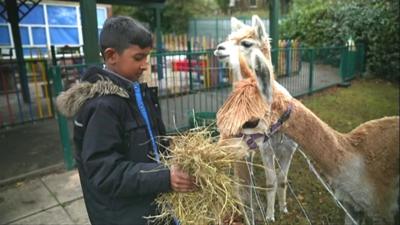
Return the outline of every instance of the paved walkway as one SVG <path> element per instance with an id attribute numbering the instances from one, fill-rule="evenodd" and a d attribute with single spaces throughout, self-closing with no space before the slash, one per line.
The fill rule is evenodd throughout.
<path id="1" fill-rule="evenodd" d="M 63 154 L 57 122 L 55 119 L 51 119 L 25 124 L 5 129 L 0 129 L 0 187 L 5 183 L 12 182 L 20 177 L 26 176 L 30 176 L 34 174 L 41 174 L 50 172 L 54 172 L 54 169 L 64 168 L 63 161 Z"/>
<path id="2" fill-rule="evenodd" d="M 28 225 L 36 224 L 47 225 L 61 224 L 70 225 L 75 224 L 79 225 L 90 224 L 86 211 L 83 199 L 78 172 L 75 170 L 72 171 L 54 174 L 31 180 L 17 183 L 0 189 L 0 224 L 5 225 L 11 224 Z"/>

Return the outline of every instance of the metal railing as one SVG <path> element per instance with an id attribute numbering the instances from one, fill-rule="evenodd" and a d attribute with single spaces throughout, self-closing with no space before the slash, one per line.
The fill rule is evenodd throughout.
<path id="1" fill-rule="evenodd" d="M 169 131 L 177 129 L 184 129 L 190 126 L 189 120 L 194 112 L 216 112 L 229 93 L 232 80 L 229 69 L 217 61 L 213 54 L 213 50 L 189 51 L 171 51 L 151 54 L 149 61 L 151 66 L 144 76 L 144 81 L 159 88 L 159 92 L 163 115 Z M 363 72 L 365 67 L 364 58 L 364 48 L 361 44 L 351 48 L 345 46 L 322 48 L 279 48 L 279 64 L 275 66 L 276 78 L 294 97 L 307 94 L 353 79 L 355 75 Z M 4 127 L 54 117 L 54 110 L 53 103 L 54 97 L 53 84 L 54 80 L 49 79 L 50 74 L 48 70 L 48 60 L 36 53 L 35 57 L 26 60 L 26 65 L 30 98 L 29 102 L 24 101 L 22 97 L 22 89 L 15 59 L 0 60 L 0 127 Z M 63 90 L 67 89 L 79 80 L 80 76 L 85 72 L 88 65 L 68 63 L 58 63 L 59 73 Z"/>
<path id="2" fill-rule="evenodd" d="M 27 73 L 27 86 L 22 85 L 19 73 L 18 74 L 17 63 L 14 59 L 0 60 L 0 127 L 5 127 L 49 118 L 53 118 L 54 114 L 53 99 L 51 87 L 51 82 L 48 76 L 47 69 L 47 61 L 39 55 L 34 58 L 32 57 L 25 60 L 25 66 Z M 25 87 L 29 90 L 25 90 L 29 95 L 29 99 L 23 99 L 22 87 Z"/>
<path id="3" fill-rule="evenodd" d="M 184 130 L 193 126 L 193 115 L 202 115 L 204 120 L 215 119 L 215 114 L 230 93 L 232 81 L 232 76 L 229 69 L 217 61 L 213 54 L 213 50 L 204 50 L 202 51 L 181 51 L 152 53 L 149 60 L 151 66 L 142 77 L 150 86 L 158 86 L 163 119 L 166 125 L 168 132 L 173 133 L 179 130 Z M 56 113 L 67 168 L 73 168 L 71 137 L 68 128 L 68 120 L 55 110 L 53 104 L 54 98 L 62 91 L 66 90 L 78 81 L 88 68 L 86 64 L 48 66 L 46 60 L 27 61 L 26 65 L 28 70 L 31 99 L 29 103 L 23 102 L 21 95 L 21 87 L 15 63 L 8 62 L 0 64 L 0 127 L 4 127 L 47 118 L 53 118 Z M 315 48 L 278 49 L 281 59 L 284 64 L 286 73 L 276 77 L 277 81 L 287 88 L 290 93 L 296 97 L 306 94 L 310 94 L 316 91 L 345 82 L 364 72 L 364 49 L 362 45 L 353 48 L 343 47 Z M 283 65 L 277 65 L 276 70 Z"/>

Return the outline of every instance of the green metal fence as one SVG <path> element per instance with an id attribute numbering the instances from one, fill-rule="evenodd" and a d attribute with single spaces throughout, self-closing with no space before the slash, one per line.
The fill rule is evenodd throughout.
<path id="1" fill-rule="evenodd" d="M 217 43 L 224 40 L 231 32 L 231 24 L 230 17 L 216 17 L 214 18 L 201 18 L 191 19 L 188 24 L 189 25 L 188 30 L 188 35 L 191 37 L 206 36 L 216 40 Z M 237 18 L 245 24 L 251 25 L 252 21 L 251 17 L 239 17 Z M 265 26 L 265 30 L 269 30 L 269 18 L 261 18 Z"/>
<path id="2" fill-rule="evenodd" d="M 194 126 L 193 115 L 200 115 L 202 121 L 208 122 L 215 118 L 215 114 L 231 91 L 232 78 L 229 69 L 217 61 L 213 54 L 213 50 L 188 52 L 189 51 L 173 52 L 153 53 L 150 58 L 151 67 L 143 77 L 149 85 L 158 87 L 163 119 L 166 125 L 168 132 L 173 133 L 179 130 L 184 130 Z M 276 78 L 292 95 L 296 97 L 342 83 L 362 73 L 364 63 L 363 46 L 358 46 L 355 50 L 350 52 L 348 47 L 316 48 L 298 48 L 295 53 L 300 55 L 299 65 L 295 67 L 297 72 Z M 88 66 L 84 65 L 73 65 L 69 66 L 54 66 L 49 68 L 50 77 L 52 80 L 55 96 L 73 84 L 66 74 L 67 72 L 73 70 L 83 74 Z M 57 113 L 57 118 L 60 129 L 60 136 L 62 141 L 66 166 L 71 169 L 73 165 L 71 137 L 68 128 L 68 120 L 61 115 Z M 287 53 L 287 49 L 277 49 Z M 162 63 L 157 65 L 161 58 Z"/>

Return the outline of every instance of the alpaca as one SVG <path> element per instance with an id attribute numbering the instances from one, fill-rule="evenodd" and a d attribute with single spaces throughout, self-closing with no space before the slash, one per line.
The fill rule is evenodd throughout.
<path id="1" fill-rule="evenodd" d="M 224 60 L 228 61 L 235 71 L 246 71 L 256 76 L 257 85 L 247 85 L 248 92 L 252 89 L 254 93 L 261 95 L 255 99 L 267 109 L 259 120 L 252 119 L 256 124 L 254 129 L 264 130 L 269 128 L 272 121 L 276 121 L 279 116 L 291 110 L 290 116 L 282 126 L 281 131 L 297 142 L 310 157 L 317 163 L 335 191 L 335 195 L 343 204 L 358 224 L 364 222 L 366 217 L 370 218 L 374 224 L 394 224 L 394 218 L 399 209 L 398 203 L 399 191 L 399 116 L 386 117 L 369 121 L 360 125 L 349 133 L 341 133 L 331 128 L 300 102 L 294 98 L 278 83 L 274 80 L 272 67 L 270 59 L 270 47 L 261 21 L 257 16 L 253 16 L 253 27 L 244 26 L 240 28 L 241 34 L 230 37 L 228 41 L 219 44 L 215 54 Z M 234 133 L 236 127 L 241 126 L 234 124 L 224 126 Z M 345 224 L 353 224 L 352 220 L 346 216 Z M 238 82 L 249 83 L 248 77 Z M 250 55 L 250 57 L 241 57 L 241 55 Z M 245 102 L 255 100 L 241 100 Z M 251 59 L 246 61 L 240 58 Z"/>
<path id="2" fill-rule="evenodd" d="M 249 146 L 243 143 L 254 140 L 255 147 L 257 147 L 260 151 L 263 164 L 265 169 L 267 193 L 267 202 L 266 221 L 275 221 L 275 210 L 274 208 L 276 195 L 278 195 L 279 206 L 279 210 L 284 213 L 288 213 L 286 203 L 287 177 L 290 165 L 293 155 L 297 148 L 298 144 L 282 133 L 278 132 L 267 142 L 263 141 L 264 137 L 263 135 L 250 137 L 251 136 L 246 136 L 243 138 L 237 140 L 242 143 L 241 147 L 248 149 Z M 222 140 L 233 136 L 238 133 L 247 134 L 252 134 L 256 133 L 253 127 L 251 129 L 251 122 L 247 121 L 250 118 L 246 118 L 244 121 L 238 123 L 239 125 L 240 131 L 234 133 L 229 132 L 225 129 L 220 129 Z M 252 169 L 253 156 L 254 151 L 251 151 L 247 159 L 251 162 L 247 165 L 242 164 L 235 167 L 242 169 L 236 169 L 238 177 L 244 180 L 245 184 L 250 184 L 250 173 Z M 243 201 L 251 208 L 255 207 L 247 202 L 252 198 L 251 192 L 251 188 L 241 188 L 240 190 Z M 234 70 L 234 83 L 242 78 L 252 76 L 249 71 Z M 232 17 L 231 26 L 233 33 L 238 31 L 245 26 L 244 24 Z M 217 114 L 218 121 L 221 121 L 222 117 L 226 117 L 226 119 L 233 119 L 225 116 L 228 112 L 223 112 L 232 108 L 225 104 L 221 108 Z M 248 107 L 242 107 L 242 109 L 253 109 L 253 111 L 261 112 L 260 116 L 255 114 L 254 118 L 261 117 L 266 109 L 262 107 L 258 109 L 256 105 L 250 103 Z M 238 122 L 237 115 L 246 115 L 237 111 L 233 111 L 231 115 L 235 117 L 234 121 Z M 278 171 L 275 170 L 275 157 L 278 163 Z M 263 130 L 258 133 L 263 134 L 269 130 Z M 246 125 L 242 128 L 242 126 L 245 122 L 248 122 L 246 127 Z M 244 58 L 241 58 L 242 63 L 245 63 Z M 240 87 L 233 87 L 237 90 L 240 90 Z"/>

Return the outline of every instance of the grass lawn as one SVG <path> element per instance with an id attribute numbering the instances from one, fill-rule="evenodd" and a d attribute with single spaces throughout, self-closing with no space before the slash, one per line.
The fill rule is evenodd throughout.
<path id="1" fill-rule="evenodd" d="M 362 123 L 369 120 L 386 116 L 399 115 L 399 85 L 385 81 L 374 79 L 360 79 L 352 82 L 351 88 L 332 88 L 312 95 L 301 98 L 301 101 L 325 122 L 335 129 L 342 132 L 348 132 Z M 337 207 L 334 201 L 328 193 L 309 170 L 304 158 L 298 153 L 295 153 L 289 173 L 289 181 L 294 192 L 306 211 L 313 225 L 314 224 L 343 224 L 344 220 L 344 215 L 341 210 Z M 304 225 L 309 224 L 299 205 L 293 196 L 288 188 L 288 206 L 289 214 L 282 216 L 276 206 L 276 221 L 274 225 Z M 256 169 L 257 183 L 258 186 L 265 187 L 264 172 L 260 169 Z M 264 193 L 260 193 L 265 202 L 266 201 Z M 261 164 L 261 160 L 257 157 L 256 162 Z"/>

